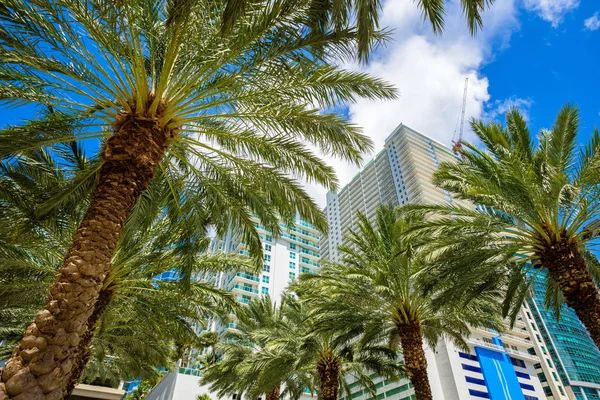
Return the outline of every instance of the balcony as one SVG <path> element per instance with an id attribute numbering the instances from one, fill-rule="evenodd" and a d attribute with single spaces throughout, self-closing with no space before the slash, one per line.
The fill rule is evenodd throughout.
<path id="1" fill-rule="evenodd" d="M 501 335 L 501 339 L 503 342 L 512 343 L 510 342 L 515 343 L 519 345 L 523 345 L 529 347 L 533 346 L 531 340 L 513 335 L 504 333 L 501 334 Z"/>
<path id="2" fill-rule="evenodd" d="M 475 338 L 469 337 L 466 341 L 471 344 L 475 346 L 490 348 L 491 349 L 500 352 L 504 352 L 505 348 L 502 346 L 491 343 L 486 342 Z"/>
<path id="3" fill-rule="evenodd" d="M 248 281 L 251 283 L 260 283 L 260 279 L 257 277 L 253 275 L 244 273 L 237 273 L 231 277 L 228 282 L 228 285 L 235 278 L 240 278 L 240 280 L 245 281 L 243 280 Z"/>
<path id="4" fill-rule="evenodd" d="M 511 355 L 525 359 L 536 363 L 540 362 L 540 358 L 536 355 L 529 354 L 529 353 L 516 350 L 508 348 L 503 349 Z"/>
<path id="5" fill-rule="evenodd" d="M 231 285 L 230 290 L 235 291 L 241 291 L 255 294 L 259 294 L 258 289 L 254 289 L 254 288 L 250 286 L 246 286 L 238 284 L 236 284 L 232 286 Z"/>
<path id="6" fill-rule="evenodd" d="M 500 352 L 504 352 L 510 355 L 528 360 L 534 362 L 538 362 L 541 360 L 538 356 L 530 354 L 529 353 L 520 351 L 490 343 L 474 338 L 468 338 L 467 342 L 475 346 L 484 347 Z"/>

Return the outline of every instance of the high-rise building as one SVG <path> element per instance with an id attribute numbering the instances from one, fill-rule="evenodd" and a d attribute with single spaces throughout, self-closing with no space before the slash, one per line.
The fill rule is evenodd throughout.
<path id="1" fill-rule="evenodd" d="M 373 217 L 378 206 L 385 203 L 400 205 L 408 203 L 442 203 L 455 201 L 450 194 L 432 184 L 432 175 L 442 161 L 455 161 L 453 153 L 444 145 L 401 124 L 385 141 L 384 149 L 338 193 L 328 193 L 325 211 L 330 228 L 329 235 L 321 237 L 321 253 L 323 257 L 338 260 L 337 246 L 343 242 L 343 235 L 348 228 L 355 228 L 356 211 L 361 211 L 369 218 Z M 501 333 L 474 328 L 467 340 L 468 349 L 460 349 L 452 343 L 442 343 L 435 352 L 430 349 L 426 351 L 429 378 L 435 400 L 462 400 L 481 399 L 504 400 L 540 400 L 546 398 L 536 367 L 541 360 L 535 353 L 531 334 L 520 315 L 514 327 Z M 391 382 L 380 379 L 376 383 L 378 390 L 377 399 L 406 400 L 416 398 L 409 381 Z M 365 392 L 358 389 L 350 396 L 353 400 L 371 400 Z"/>
<path id="2" fill-rule="evenodd" d="M 562 399 L 585 400 L 600 399 L 600 352 L 572 309 L 563 304 L 561 308 L 560 319 L 556 318 L 552 309 L 546 310 L 544 294 L 546 285 L 547 274 L 545 270 L 539 270 L 535 277 L 532 294 L 525 309 L 525 315 L 534 333 L 535 343 L 537 352 L 544 361 L 538 366 L 551 384 L 544 388 L 548 396 L 554 399 Z"/>
<path id="3" fill-rule="evenodd" d="M 400 124 L 385 141 L 384 148 L 338 193 L 328 192 L 325 211 L 329 226 L 329 234 L 321 238 L 321 252 L 324 259 L 338 260 L 337 246 L 341 243 L 345 229 L 356 226 L 356 212 L 361 210 L 368 218 L 372 218 L 378 205 L 389 203 L 396 205 L 411 203 L 430 203 L 453 202 L 449 193 L 434 186 L 431 182 L 431 176 L 441 162 L 454 160 L 454 154 L 442 144 L 404 125 Z"/>
<path id="4" fill-rule="evenodd" d="M 320 267 L 320 233 L 316 228 L 299 217 L 295 219 L 293 227 L 286 225 L 283 221 L 279 222 L 281 233 L 279 237 L 275 237 L 271 230 L 261 224 L 257 216 L 253 216 L 253 223 L 260 236 L 264 252 L 262 271 L 253 274 L 235 271 L 209 274 L 201 277 L 201 279 L 212 283 L 217 287 L 231 291 L 240 303 L 247 304 L 254 298 L 269 294 L 274 301 L 278 302 L 288 285 L 302 273 L 316 273 Z M 201 374 L 198 363 L 202 357 L 201 353 L 192 349 L 181 361 L 176 372 L 169 373 L 147 398 L 151 400 L 196 400 L 198 395 L 208 392 L 208 388 L 199 386 L 199 378 Z M 248 255 L 248 249 L 236 231 L 230 230 L 224 237 L 216 238 L 211 242 L 210 251 L 214 252 L 218 251 Z M 224 325 L 216 321 L 210 322 L 208 329 L 220 333 L 228 329 L 235 329 L 235 318 Z"/>

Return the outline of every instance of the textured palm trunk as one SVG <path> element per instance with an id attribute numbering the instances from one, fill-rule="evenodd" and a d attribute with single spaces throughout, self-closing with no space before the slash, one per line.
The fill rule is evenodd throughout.
<path id="1" fill-rule="evenodd" d="M 563 240 L 554 244 L 539 254 L 542 266 L 547 268 L 550 276 L 559 286 L 567 304 L 575 311 L 579 319 L 584 325 L 598 348 L 600 348 L 600 295 L 590 273 L 588 272 L 584 258 L 576 245 Z"/>
<path id="2" fill-rule="evenodd" d="M 324 400 L 336 400 L 337 398 L 339 381 L 339 376 L 341 368 L 341 360 L 331 351 L 328 350 L 321 353 L 317 366 L 317 371 L 320 377 L 321 393 L 321 398 Z"/>
<path id="3" fill-rule="evenodd" d="M 417 400 L 431 400 L 433 399 L 429 382 L 427 370 L 427 362 L 424 350 L 422 336 L 422 330 L 419 323 L 413 323 L 408 325 L 397 325 L 397 329 L 400 339 L 403 352 L 404 362 L 407 370 L 407 374 L 414 388 Z"/>
<path id="4" fill-rule="evenodd" d="M 81 342 L 87 329 L 87 323 L 92 314 L 104 281 L 110 269 L 111 259 L 127 218 L 140 195 L 146 188 L 153 177 L 158 164 L 163 157 L 173 132 L 164 129 L 158 124 L 157 119 L 120 115 L 114 125 L 114 135 L 106 141 L 102 150 L 104 163 L 100 171 L 98 184 L 90 206 L 74 237 L 72 244 L 50 288 L 50 295 L 43 309 L 36 314 L 34 322 L 27 328 L 24 337 L 14 351 L 2 372 L 0 384 L 0 399 L 29 400 L 58 400 L 64 398 Z"/>
<path id="5" fill-rule="evenodd" d="M 100 291 L 98 299 L 94 307 L 94 311 L 88 320 L 86 331 L 82 337 L 78 347 L 76 360 L 67 386 L 65 398 L 69 398 L 80 379 L 85 368 L 91 357 L 91 350 L 90 345 L 98 322 L 103 313 L 110 302 L 113 293 L 111 289 L 104 289 Z"/>
<path id="6" fill-rule="evenodd" d="M 265 399 L 268 400 L 279 400 L 280 394 L 280 385 L 277 385 L 274 389 L 267 393 L 266 392 Z"/>

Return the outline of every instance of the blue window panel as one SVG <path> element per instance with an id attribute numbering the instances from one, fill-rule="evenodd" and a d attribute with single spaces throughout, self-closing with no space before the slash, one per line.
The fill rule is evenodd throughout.
<path id="1" fill-rule="evenodd" d="M 525 397 L 524 395 L 525 400 L 540 400 L 537 397 L 525 395 Z"/>
<path id="2" fill-rule="evenodd" d="M 528 384 L 520 383 L 521 388 L 532 391 L 536 391 L 535 390 L 534 386 Z"/>
<path id="3" fill-rule="evenodd" d="M 481 368 L 465 364 L 462 364 L 462 368 L 465 370 L 471 371 L 473 372 L 477 372 L 481 373 L 482 372 Z"/>
<path id="4" fill-rule="evenodd" d="M 467 382 L 480 385 L 484 385 L 485 387 L 485 381 L 482 379 L 475 378 L 468 376 L 465 377 L 465 378 Z"/>
<path id="5" fill-rule="evenodd" d="M 462 358 L 468 359 L 474 361 L 478 361 L 478 359 L 476 355 L 467 354 L 459 351 L 459 356 Z"/>
<path id="6" fill-rule="evenodd" d="M 526 365 L 524 361 L 519 359 L 517 359 L 510 357 L 510 360 L 513 365 L 519 367 L 526 368 Z"/>
<path id="7" fill-rule="evenodd" d="M 517 376 L 522 378 L 530 380 L 528 379 L 530 379 L 530 375 L 528 375 L 528 374 L 517 371 L 515 371 Z"/>
<path id="8" fill-rule="evenodd" d="M 475 397 L 484 398 L 489 399 L 490 397 L 488 393 L 486 392 L 470 389 L 469 390 L 469 394 Z"/>

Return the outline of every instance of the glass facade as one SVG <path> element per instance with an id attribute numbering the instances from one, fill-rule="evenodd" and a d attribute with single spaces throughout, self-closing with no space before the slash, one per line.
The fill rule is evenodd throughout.
<path id="1" fill-rule="evenodd" d="M 529 305 L 538 329 L 547 348 L 547 356 L 550 356 L 559 372 L 560 379 L 565 386 L 570 386 L 577 400 L 583 400 L 600 399 L 600 352 L 572 309 L 563 304 L 561 310 L 560 321 L 556 319 L 555 313 L 551 310 L 545 310 L 544 295 L 546 284 L 546 271 L 540 270 L 535 278 L 532 295 Z"/>

